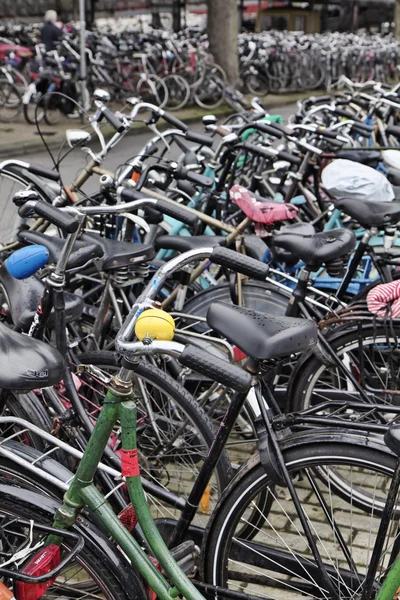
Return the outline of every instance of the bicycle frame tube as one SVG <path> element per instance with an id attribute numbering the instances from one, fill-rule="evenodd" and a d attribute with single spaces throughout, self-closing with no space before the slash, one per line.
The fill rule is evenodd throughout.
<path id="1" fill-rule="evenodd" d="M 58 524 L 57 528 L 68 529 L 74 524 L 82 507 L 86 505 L 100 518 L 111 535 L 149 584 L 161 600 L 170 600 L 180 593 L 190 600 L 203 600 L 203 597 L 184 574 L 171 556 L 151 516 L 140 480 L 140 472 L 137 459 L 136 434 L 136 426 L 137 416 L 130 383 L 114 379 L 108 391 L 105 402 L 75 476 L 64 498 L 64 503 L 57 511 L 54 522 Z M 97 468 L 114 426 L 119 419 L 122 433 L 122 474 L 126 476 L 127 485 L 131 501 L 145 536 L 155 556 L 176 587 L 172 588 L 141 549 L 139 545 L 122 524 L 102 495 L 92 483 Z M 56 536 L 49 536 L 48 543 L 62 544 L 62 540 Z"/>

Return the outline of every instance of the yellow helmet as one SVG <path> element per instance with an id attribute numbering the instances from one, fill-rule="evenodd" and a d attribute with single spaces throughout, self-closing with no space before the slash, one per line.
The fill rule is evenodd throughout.
<path id="1" fill-rule="evenodd" d="M 173 339 L 175 330 L 175 323 L 173 317 L 168 313 L 160 309 L 147 309 L 139 316 L 135 325 L 135 333 L 138 339 L 142 340 L 147 337 L 153 339 L 164 341 L 169 341 Z"/>

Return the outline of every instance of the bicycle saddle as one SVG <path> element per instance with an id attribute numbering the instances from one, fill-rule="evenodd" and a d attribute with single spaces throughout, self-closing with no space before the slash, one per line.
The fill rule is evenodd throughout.
<path id="1" fill-rule="evenodd" d="M 0 322 L 0 388 L 11 390 L 30 390 L 55 385 L 62 379 L 64 371 L 64 360 L 61 354 L 53 347 L 33 338 L 25 336 L 10 329 Z"/>
<path id="2" fill-rule="evenodd" d="M 312 235 L 302 235 L 296 232 L 288 231 L 278 232 L 274 237 L 272 242 L 274 246 L 285 249 L 296 256 L 309 266 L 315 268 L 347 254 L 355 247 L 356 240 L 353 232 L 346 229 L 333 229 L 333 230 L 316 233 Z"/>
<path id="3" fill-rule="evenodd" d="M 299 260 L 298 256 L 282 248 L 276 247 L 272 244 L 271 249 L 273 257 L 276 262 L 283 263 L 289 265 L 294 266 Z M 309 223 L 304 223 L 300 222 L 295 224 L 286 226 L 280 229 L 278 233 L 295 233 L 299 235 L 313 236 L 316 232 L 313 226 Z"/>
<path id="4" fill-rule="evenodd" d="M 392 425 L 384 435 L 384 441 L 390 450 L 398 456 L 400 456 L 400 425 Z"/>
<path id="5" fill-rule="evenodd" d="M 79 240 L 85 243 L 96 243 L 102 247 L 104 254 L 102 268 L 105 271 L 109 271 L 123 267 L 130 267 L 135 264 L 150 261 L 154 256 L 154 249 L 153 245 L 128 242 L 124 242 L 116 240 L 101 237 L 93 233 L 85 233 Z"/>
<path id="6" fill-rule="evenodd" d="M 164 235 L 159 237 L 155 241 L 155 246 L 156 250 L 163 249 L 174 250 L 178 252 L 184 252 L 195 249 L 210 247 L 217 245 L 226 246 L 226 236 L 206 236 L 208 235 L 194 236 Z M 265 243 L 256 235 L 249 235 L 244 237 L 244 243 L 247 255 L 253 258 L 260 260 L 264 257 L 266 249 Z"/>
<path id="7" fill-rule="evenodd" d="M 258 360 L 263 360 L 283 357 L 303 351 L 316 344 L 317 340 L 317 325 L 310 320 L 274 316 L 257 311 L 220 302 L 215 302 L 209 308 L 207 314 L 207 324 L 230 342 L 234 344 L 248 356 Z"/>
<path id="8" fill-rule="evenodd" d="M 93 233 L 85 233 L 75 243 L 74 248 L 67 265 L 68 269 L 76 268 L 85 264 L 90 260 L 96 258 L 103 258 L 103 263 L 102 267 L 105 271 L 128 266 L 132 266 L 132 264 L 149 260 L 154 257 L 154 251 L 153 246 L 119 241 L 101 237 Z M 63 239 L 29 231 L 24 231 L 19 235 L 20 239 L 26 242 L 44 245 L 50 251 L 50 257 L 53 262 L 57 262 L 65 242 Z"/>
<path id="9" fill-rule="evenodd" d="M 400 201 L 385 202 L 377 201 L 361 201 L 357 199 L 347 198 L 349 199 L 333 200 L 334 205 L 345 213 L 353 218 L 364 227 L 379 226 L 383 226 L 384 224 L 397 223 L 400 218 Z"/>
<path id="10" fill-rule="evenodd" d="M 24 332 L 28 331 L 31 324 L 44 291 L 45 285 L 38 277 L 34 276 L 21 280 L 15 279 L 8 271 L 6 264 L 4 262 L 0 269 L 0 287 L 3 288 L 13 324 L 19 330 Z M 66 305 L 65 310 L 65 316 L 67 323 L 77 319 L 81 316 L 84 306 L 84 302 L 82 298 L 72 293 L 66 292 L 64 296 Z M 54 327 L 55 321 L 55 315 L 52 310 L 48 322 L 50 328 Z"/>
<path id="11" fill-rule="evenodd" d="M 339 158 L 349 160 L 376 168 L 381 160 L 381 155 L 380 151 L 373 150 L 369 151 L 365 151 L 353 149 L 347 149 L 336 152 L 336 158 Z"/>
<path id="12" fill-rule="evenodd" d="M 65 243 L 64 239 L 57 237 L 51 237 L 47 235 L 33 231 L 23 231 L 18 236 L 21 241 L 31 244 L 40 244 L 44 246 L 49 250 L 50 258 L 50 262 L 56 263 L 58 260 Z M 104 253 L 103 248 L 96 242 L 88 244 L 83 241 L 77 240 L 74 245 L 74 249 L 69 258 L 67 265 L 67 269 L 73 269 L 82 266 L 92 259 L 102 257 Z"/>

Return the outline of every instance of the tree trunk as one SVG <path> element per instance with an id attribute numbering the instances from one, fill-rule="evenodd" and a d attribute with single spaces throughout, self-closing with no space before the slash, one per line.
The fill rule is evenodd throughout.
<path id="1" fill-rule="evenodd" d="M 400 41 L 400 0 L 396 0 L 395 2 L 394 15 L 394 20 L 395 34 L 396 40 Z"/>
<path id="2" fill-rule="evenodd" d="M 233 85 L 237 84 L 239 78 L 238 55 L 238 17 L 237 0 L 208 0 L 208 34 L 210 45 L 210 49 L 216 61 L 226 72 L 229 82 Z"/>

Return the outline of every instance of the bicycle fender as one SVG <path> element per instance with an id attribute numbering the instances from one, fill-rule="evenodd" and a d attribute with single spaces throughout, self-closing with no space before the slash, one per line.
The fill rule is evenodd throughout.
<path id="1" fill-rule="evenodd" d="M 128 596 L 133 600 L 148 600 L 141 578 L 124 556 L 108 539 L 83 516 L 79 516 L 76 524 L 74 528 L 77 532 L 87 542 L 95 546 L 102 560 L 116 576 Z M 0 496 L 5 496 L 12 500 L 21 501 L 31 504 L 42 511 L 47 512 L 50 516 L 54 514 L 61 504 L 54 499 L 23 488 L 0 484 Z"/>

